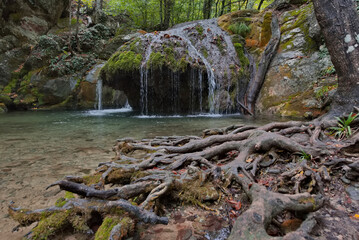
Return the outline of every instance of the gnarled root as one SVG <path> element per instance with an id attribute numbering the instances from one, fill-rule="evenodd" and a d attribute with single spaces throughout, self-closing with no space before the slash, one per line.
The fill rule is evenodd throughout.
<path id="1" fill-rule="evenodd" d="M 157 137 L 153 139 L 134 140 L 130 139 L 119 139 L 114 149 L 116 156 L 111 162 L 100 163 L 94 174 L 82 177 L 70 176 L 49 186 L 58 186 L 63 190 L 80 195 L 80 199 L 66 196 L 58 201 L 56 207 L 33 211 L 14 208 L 12 204 L 9 209 L 10 215 L 23 226 L 28 225 L 34 222 L 40 222 L 28 237 L 32 239 L 50 236 L 61 230 L 71 228 L 78 232 L 94 234 L 90 222 L 97 218 L 97 225 L 101 225 L 100 229 L 105 229 L 107 239 L 131 234 L 134 230 L 134 223 L 139 221 L 154 224 L 166 224 L 169 220 L 161 215 L 170 209 L 169 200 L 177 204 L 188 204 L 217 214 L 224 217 L 237 218 L 229 239 L 269 239 L 280 236 L 284 239 L 298 239 L 307 237 L 316 223 L 312 213 L 323 206 L 326 185 L 332 178 L 331 173 L 338 168 L 345 168 L 345 177 L 355 182 L 359 174 L 358 159 L 345 157 L 357 146 L 358 141 L 355 137 L 350 141 L 340 142 L 324 134 L 328 127 L 335 126 L 336 121 L 320 121 L 300 122 L 296 121 L 271 123 L 260 127 L 236 125 L 225 128 L 205 131 L 203 138 L 192 136 Z M 287 212 L 301 213 L 303 221 L 298 229 L 291 232 L 286 231 L 276 235 L 269 235 L 266 231 L 269 225 L 278 225 L 276 217 Z M 251 200 L 250 204 L 245 201 L 247 197 Z"/>

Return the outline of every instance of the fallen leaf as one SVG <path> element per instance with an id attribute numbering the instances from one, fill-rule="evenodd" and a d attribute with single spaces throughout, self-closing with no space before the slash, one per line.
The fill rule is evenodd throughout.
<path id="1" fill-rule="evenodd" d="M 251 158 L 249 158 L 245 161 L 248 163 L 252 162 L 254 160 Z"/>

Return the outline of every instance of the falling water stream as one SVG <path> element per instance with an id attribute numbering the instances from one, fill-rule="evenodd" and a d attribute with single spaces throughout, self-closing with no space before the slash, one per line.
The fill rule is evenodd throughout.
<path id="1" fill-rule="evenodd" d="M 191 28 L 194 28 L 199 25 L 204 29 L 208 29 L 208 39 L 205 41 L 210 41 L 212 37 L 219 36 L 223 37 L 223 41 L 226 46 L 226 57 L 230 58 L 232 63 L 238 63 L 236 52 L 229 35 L 220 28 L 217 24 L 216 19 L 199 21 L 171 29 L 166 31 L 146 34 L 143 37 L 147 46 L 141 66 L 140 71 L 140 98 L 141 114 L 148 115 L 149 109 L 149 73 L 150 68 L 148 63 L 154 47 L 163 44 L 163 37 L 168 36 L 175 37 L 185 43 L 185 47 L 191 59 L 200 59 L 201 63 L 204 65 L 207 76 L 208 94 L 208 108 L 202 105 L 202 93 L 203 81 L 202 70 L 198 70 L 198 74 L 197 76 L 192 72 L 190 81 L 191 95 L 196 94 L 194 85 L 195 81 L 192 77 L 198 79 L 199 92 L 197 97 L 191 96 L 190 107 L 188 108 L 193 110 L 193 105 L 198 104 L 200 109 L 200 113 L 202 113 L 204 109 L 209 109 L 209 113 L 212 114 L 218 113 L 219 106 L 218 101 L 219 96 L 216 96 L 216 91 L 220 84 L 216 78 L 215 69 L 211 62 L 201 52 L 199 48 L 203 47 L 202 43 L 195 42 L 191 39 L 187 30 Z M 179 103 L 174 98 L 178 98 L 178 94 L 180 86 L 181 79 L 179 79 L 180 74 L 176 73 L 171 74 L 172 80 L 172 105 L 173 113 L 176 114 L 178 110 Z M 226 68 L 230 67 L 225 65 L 221 71 Z M 221 59 L 216 59 L 217 62 L 221 62 Z M 156 106 L 151 106 L 151 109 L 155 109 Z M 194 99 L 197 99 L 197 103 L 194 103 Z M 207 47 L 211 50 L 213 46 Z"/>
<path id="2" fill-rule="evenodd" d="M 102 88 L 103 82 L 102 84 L 102 79 L 99 78 L 97 81 L 96 86 L 96 103 L 97 101 L 96 105 L 98 106 L 94 107 L 98 110 L 102 110 L 103 109 L 102 102 Z"/>

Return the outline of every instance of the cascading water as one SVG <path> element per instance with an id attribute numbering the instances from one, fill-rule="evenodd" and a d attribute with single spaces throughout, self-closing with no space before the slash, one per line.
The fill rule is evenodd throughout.
<path id="1" fill-rule="evenodd" d="M 102 84 L 102 79 L 99 78 L 97 81 L 96 86 L 96 94 L 97 106 L 97 110 L 101 110 L 103 109 L 102 104 L 102 88 L 103 82 Z"/>
<path id="2" fill-rule="evenodd" d="M 214 114 L 221 112 L 232 112 L 236 106 L 232 103 L 238 98 L 238 91 L 232 92 L 239 84 L 233 84 L 235 77 L 231 77 L 239 71 L 241 66 L 238 60 L 236 50 L 233 45 L 230 36 L 218 26 L 216 19 L 212 19 L 185 24 L 169 30 L 161 32 L 147 33 L 134 42 L 141 50 L 136 52 L 136 54 L 144 52 L 140 66 L 139 76 L 140 81 L 131 86 L 137 87 L 140 86 L 139 93 L 138 107 L 142 115 L 146 115 L 155 113 L 176 114 L 189 113 L 194 114 L 207 112 Z M 224 99 L 223 95 L 223 91 L 227 92 L 232 91 Z M 180 65 L 181 61 L 185 61 L 185 65 Z M 134 51 L 128 48 L 127 51 Z"/>
<path id="3" fill-rule="evenodd" d="M 148 34 L 152 39 L 146 50 L 145 55 L 144 61 L 142 62 L 140 70 L 140 98 L 141 114 L 144 115 L 148 115 L 148 77 L 149 69 L 147 66 L 147 64 L 150 58 L 152 51 L 152 47 L 155 42 L 159 39 L 159 35 Z"/>

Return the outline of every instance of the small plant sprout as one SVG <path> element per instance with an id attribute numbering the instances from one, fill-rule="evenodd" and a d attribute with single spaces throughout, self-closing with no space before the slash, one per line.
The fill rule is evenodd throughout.
<path id="1" fill-rule="evenodd" d="M 359 114 L 350 113 L 348 117 L 346 119 L 345 117 L 341 118 L 336 118 L 338 121 L 338 126 L 329 128 L 331 130 L 331 134 L 334 134 L 335 137 L 341 140 L 345 138 L 345 137 L 349 138 L 352 134 L 352 130 L 350 126 L 351 123 L 355 120 L 358 115 Z"/>
<path id="2" fill-rule="evenodd" d="M 312 160 L 312 155 L 309 154 L 302 150 L 300 154 L 300 159 L 301 161 L 305 160 L 310 161 L 308 160 Z"/>

